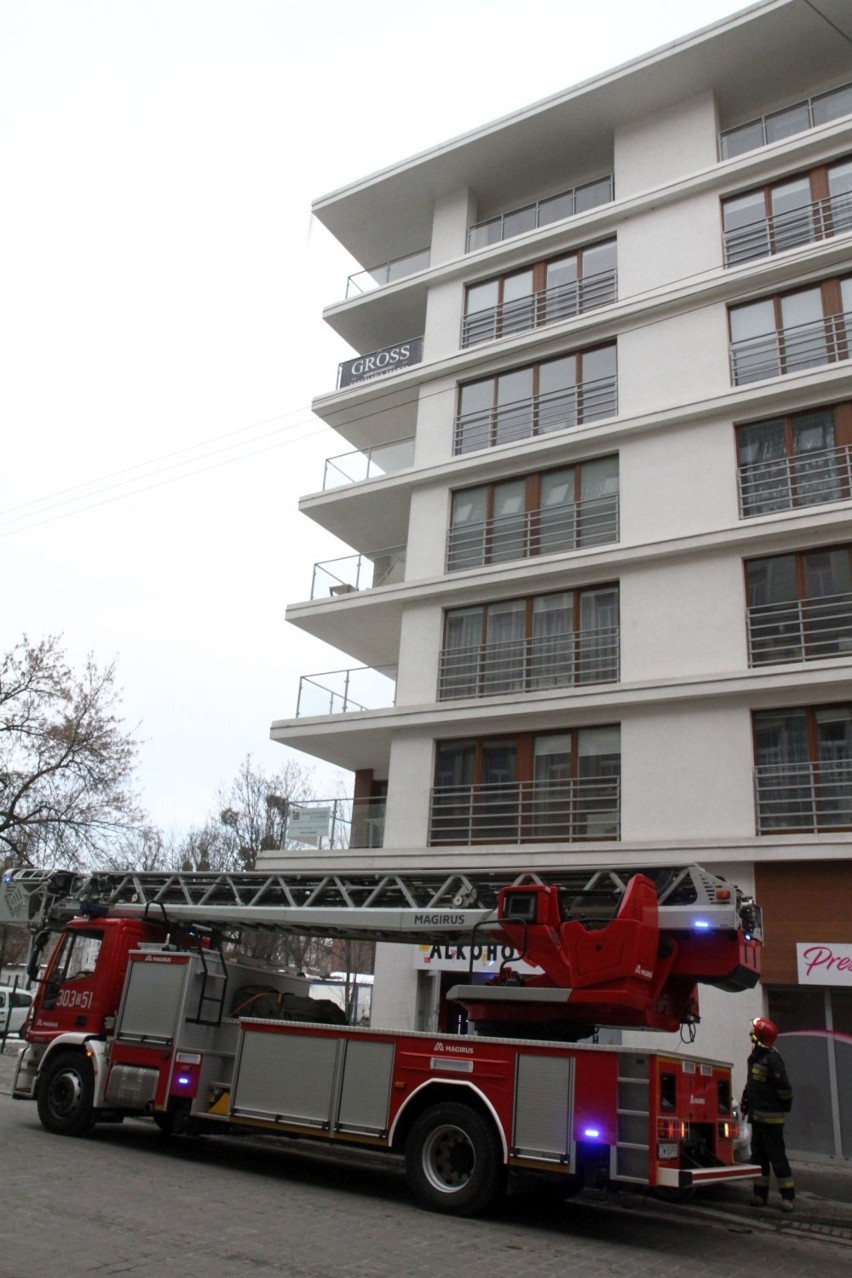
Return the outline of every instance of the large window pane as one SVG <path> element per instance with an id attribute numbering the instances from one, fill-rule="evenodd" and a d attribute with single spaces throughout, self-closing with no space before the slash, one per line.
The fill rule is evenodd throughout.
<path id="1" fill-rule="evenodd" d="M 526 551 L 526 514 L 525 510 L 526 480 L 514 480 L 495 485 L 493 501 L 493 524 L 488 555 L 491 562 L 499 562 L 523 557 Z"/>
<path id="2" fill-rule="evenodd" d="M 785 371 L 789 372 L 826 363 L 829 357 L 829 350 L 822 310 L 822 296 L 819 289 L 808 289 L 781 297 L 782 347 L 782 357 Z"/>

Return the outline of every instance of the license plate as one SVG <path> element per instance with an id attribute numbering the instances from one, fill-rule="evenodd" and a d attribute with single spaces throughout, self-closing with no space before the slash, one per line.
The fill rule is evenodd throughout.
<path id="1" fill-rule="evenodd" d="M 658 1143 L 657 1159 L 662 1162 L 676 1159 L 678 1150 L 676 1143 Z"/>

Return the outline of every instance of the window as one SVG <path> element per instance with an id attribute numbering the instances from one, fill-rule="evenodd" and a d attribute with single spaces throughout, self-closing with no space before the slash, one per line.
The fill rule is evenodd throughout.
<path id="1" fill-rule="evenodd" d="M 468 233 L 468 252 L 591 210 L 613 199 L 613 178 L 608 176 L 483 221 L 471 227 Z"/>
<path id="2" fill-rule="evenodd" d="M 543 734 L 443 742 L 437 744 L 435 783 L 431 802 L 430 844 L 468 844 L 483 842 L 515 843 L 554 840 L 618 839 L 619 835 L 620 728 L 617 724 Z"/>
<path id="3" fill-rule="evenodd" d="M 612 585 L 452 609 L 445 613 L 444 644 L 441 651 L 438 700 L 528 692 L 587 683 L 612 682 L 618 679 L 619 634 L 618 623 L 618 586 Z"/>
<path id="4" fill-rule="evenodd" d="M 720 150 L 722 159 L 729 159 L 757 148 L 773 143 L 852 113 L 852 85 L 845 85 L 723 132 L 720 138 Z"/>
<path id="5" fill-rule="evenodd" d="M 542 363 L 524 367 L 463 385 L 459 393 L 459 410 L 455 425 L 454 452 L 460 454 L 570 428 L 615 415 L 617 409 L 616 346 L 611 344 L 568 354 Z"/>
<path id="6" fill-rule="evenodd" d="M 731 358 L 732 380 L 735 385 L 791 373 L 849 358 L 849 325 L 852 320 L 852 276 L 842 279 L 830 279 L 806 288 L 730 308 Z"/>
<path id="7" fill-rule="evenodd" d="M 848 499 L 852 489 L 852 403 L 847 403 L 742 425 L 737 428 L 738 478 L 741 516 L 747 518 L 798 507 Z"/>
<path id="8" fill-rule="evenodd" d="M 841 705 L 758 712 L 754 716 L 758 834 L 791 831 L 819 832 L 840 827 L 852 827 L 852 705 Z"/>
<path id="9" fill-rule="evenodd" d="M 749 650 L 751 665 L 758 665 L 852 655 L 852 545 L 824 548 L 746 561 Z"/>
<path id="10" fill-rule="evenodd" d="M 542 554 L 555 554 L 618 540 L 618 456 L 614 455 L 548 471 L 460 490 L 453 494 L 447 549 L 447 571 L 455 571 Z"/>
<path id="11" fill-rule="evenodd" d="M 462 324 L 461 345 L 465 347 L 572 318 L 584 311 L 613 302 L 616 296 L 616 242 L 611 240 L 562 255 L 487 281 L 471 285 L 466 289 L 465 316 Z"/>
<path id="12" fill-rule="evenodd" d="M 852 160 L 847 159 L 828 166 L 822 166 L 806 174 L 786 178 L 769 186 L 724 200 L 722 205 L 726 265 L 730 266 L 783 251 L 852 230 Z"/>

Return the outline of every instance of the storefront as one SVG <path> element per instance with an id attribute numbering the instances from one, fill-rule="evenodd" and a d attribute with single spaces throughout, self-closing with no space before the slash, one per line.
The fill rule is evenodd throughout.
<path id="1" fill-rule="evenodd" d="M 762 966 L 768 1013 L 780 1030 L 778 1044 L 794 1088 L 794 1107 L 787 1124 L 787 1147 L 793 1153 L 821 1159 L 852 1159 L 852 869 L 848 862 L 797 862 L 756 867 L 756 895 L 763 908 L 766 935 Z"/>

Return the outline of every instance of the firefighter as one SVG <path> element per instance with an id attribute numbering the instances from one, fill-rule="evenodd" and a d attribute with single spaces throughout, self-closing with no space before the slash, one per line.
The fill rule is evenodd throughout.
<path id="1" fill-rule="evenodd" d="M 793 1095 L 783 1060 L 774 1045 L 778 1032 L 776 1025 L 768 1018 L 758 1017 L 752 1021 L 750 1037 L 753 1047 L 747 1063 L 747 1080 L 741 1103 L 742 1112 L 750 1121 L 752 1134 L 751 1161 L 761 1166 L 761 1175 L 754 1183 L 753 1205 L 760 1207 L 767 1206 L 771 1167 L 777 1179 L 781 1197 L 781 1211 L 793 1212 L 795 1194 L 794 1181 L 785 1146 L 784 1131 L 785 1118 L 791 1108 Z"/>

